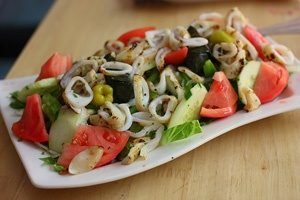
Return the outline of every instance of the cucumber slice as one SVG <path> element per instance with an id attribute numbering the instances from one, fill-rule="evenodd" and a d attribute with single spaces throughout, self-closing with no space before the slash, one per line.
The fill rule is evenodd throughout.
<path id="1" fill-rule="evenodd" d="M 63 146 L 63 144 L 68 143 L 70 143 L 75 133 L 78 126 L 87 122 L 88 116 L 88 114 L 83 112 L 79 114 L 68 108 L 61 108 L 61 109 L 56 120 L 52 125 L 50 129 L 49 138 L 49 148 L 59 153 L 61 153 Z"/>
<path id="2" fill-rule="evenodd" d="M 197 119 L 198 119 L 200 109 L 205 96 L 207 92 L 206 88 L 202 85 L 196 84 L 191 90 L 192 95 L 186 100 L 186 99 L 181 100 L 181 101 L 176 108 L 169 122 L 168 127 L 169 128 Z"/>
<path id="3" fill-rule="evenodd" d="M 35 93 L 37 93 L 41 95 L 52 92 L 53 91 L 58 88 L 59 84 L 58 85 L 58 80 L 55 78 L 46 78 L 48 79 L 43 79 L 25 86 L 22 90 L 17 93 L 17 99 L 22 102 L 24 102 L 26 101 L 26 97 L 31 95 Z"/>
<path id="4" fill-rule="evenodd" d="M 238 90 L 239 96 L 241 100 L 245 105 L 246 102 L 246 98 L 242 92 L 243 88 L 253 88 L 256 78 L 258 74 L 261 63 L 262 62 L 256 61 L 250 61 L 244 66 L 238 78 L 238 82 L 237 80 L 238 86 Z"/>

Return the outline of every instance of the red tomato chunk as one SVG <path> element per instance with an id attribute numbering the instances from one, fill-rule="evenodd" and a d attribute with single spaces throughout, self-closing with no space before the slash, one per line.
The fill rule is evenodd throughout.
<path id="1" fill-rule="evenodd" d="M 145 33 L 148 31 L 155 30 L 155 27 L 151 27 L 151 26 L 149 27 L 145 27 L 132 30 L 125 33 L 118 37 L 118 40 L 124 43 L 125 44 L 126 44 L 130 41 L 129 40 L 135 37 L 143 38 L 145 37 Z"/>
<path id="2" fill-rule="evenodd" d="M 52 77 L 56 77 L 60 75 L 65 73 L 67 71 L 72 67 L 72 59 L 70 55 L 67 55 L 65 56 L 56 52 L 45 62 L 41 68 L 41 70 L 37 80 L 39 80 Z"/>
<path id="3" fill-rule="evenodd" d="M 262 62 L 259 72 L 254 85 L 254 92 L 258 97 L 260 99 L 261 103 L 264 103 L 269 102 L 276 98 L 284 90 L 288 83 L 289 75 L 287 69 L 283 66 L 280 65 L 273 62 Z"/>
<path id="4" fill-rule="evenodd" d="M 103 147 L 104 151 L 102 158 L 96 166 L 97 167 L 107 164 L 117 157 L 118 154 L 122 151 L 126 144 L 129 138 L 129 134 L 127 132 L 123 132 L 103 127 L 97 126 L 85 125 L 81 125 L 76 132 L 71 144 L 65 144 L 62 153 L 57 163 L 67 168 L 72 160 L 77 154 L 86 149 L 90 146 L 98 146 Z"/>
<path id="5" fill-rule="evenodd" d="M 12 129 L 13 133 L 18 137 L 22 139 L 34 142 L 44 142 L 48 141 L 48 134 L 46 130 L 44 119 L 41 106 L 41 98 L 38 94 L 34 94 L 32 95 L 27 97 L 26 101 L 26 105 L 22 116 L 21 119 L 13 124 Z"/>
<path id="6" fill-rule="evenodd" d="M 173 51 L 167 54 L 164 59 L 166 64 L 179 65 L 183 63 L 188 53 L 188 49 L 187 47 L 183 47 L 175 51 Z"/>
<path id="7" fill-rule="evenodd" d="M 238 99 L 238 97 L 234 89 L 231 85 L 224 72 L 220 71 L 219 72 L 215 72 L 215 73 L 213 77 L 214 80 L 210 88 L 210 89 L 205 98 L 201 109 L 200 114 L 201 117 L 216 118 L 220 118 L 229 116 L 235 113 L 236 111 L 237 105 L 236 103 Z"/>

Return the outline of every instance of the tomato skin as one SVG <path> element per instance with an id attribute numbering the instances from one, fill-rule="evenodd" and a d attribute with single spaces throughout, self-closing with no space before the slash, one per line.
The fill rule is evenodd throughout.
<path id="1" fill-rule="evenodd" d="M 289 75 L 287 70 L 285 67 L 273 62 L 262 62 L 253 88 L 254 92 L 258 97 L 263 105 L 263 103 L 265 103 L 269 102 L 273 100 L 278 96 L 280 95 L 283 90 L 284 90 L 288 83 Z"/>
<path id="2" fill-rule="evenodd" d="M 12 132 L 18 137 L 22 139 L 34 142 L 44 142 L 48 141 L 48 134 L 46 129 L 43 115 L 41 105 L 41 98 L 38 94 L 34 94 L 32 95 L 27 97 L 26 100 L 26 105 L 22 115 L 21 119 L 13 124 L 12 128 Z"/>
<path id="3" fill-rule="evenodd" d="M 263 61 L 267 61 L 267 59 L 264 54 L 263 49 L 263 47 L 267 44 L 269 44 L 269 42 L 263 35 L 253 28 L 247 25 L 243 30 L 245 36 L 255 48 L 257 50 L 258 54 L 258 55 Z"/>
<path id="4" fill-rule="evenodd" d="M 67 169 L 70 163 L 74 157 L 82 151 L 87 149 L 90 147 L 88 146 L 83 146 L 76 144 L 65 144 L 63 148 L 63 151 L 58 160 L 57 163 L 62 166 L 66 168 Z"/>
<path id="5" fill-rule="evenodd" d="M 69 55 L 63 55 L 56 52 L 42 65 L 40 73 L 37 79 L 38 80 L 44 79 L 46 78 L 55 77 L 59 75 L 63 74 L 67 71 L 72 67 L 72 57 Z"/>
<path id="6" fill-rule="evenodd" d="M 202 107 L 200 111 L 200 117 L 219 118 L 226 117 L 235 113 L 236 112 L 238 96 L 224 73 L 225 72 L 220 71 L 215 73 L 213 77 L 214 80 L 211 86 L 209 91 L 204 99 Z"/>
<path id="7" fill-rule="evenodd" d="M 208 108 L 202 107 L 201 110 L 200 114 L 202 117 L 213 118 L 221 118 L 229 116 L 235 113 L 237 108 L 237 105 L 235 104 L 233 105 L 228 107 L 222 108 L 215 108 L 217 109 L 212 108 Z"/>
<path id="8" fill-rule="evenodd" d="M 167 54 L 164 59 L 166 64 L 178 65 L 182 64 L 187 56 L 188 52 L 188 48 L 187 47 L 183 47 L 175 51 L 173 51 Z"/>
<path id="9" fill-rule="evenodd" d="M 205 98 L 203 104 L 208 107 L 214 107 L 223 108 L 234 105 L 237 102 L 238 96 L 224 73 L 225 72 L 220 71 L 215 73 L 213 77 L 214 80 L 210 88 L 210 89 Z"/>
<path id="10" fill-rule="evenodd" d="M 96 166 L 97 167 L 104 165 L 112 161 L 122 151 L 126 144 L 129 138 L 129 134 L 127 132 L 123 132 L 103 127 L 97 126 L 85 125 L 81 125 L 77 130 L 72 140 L 71 144 L 65 145 L 61 156 L 57 162 L 67 168 L 74 156 L 75 156 L 80 152 L 86 149 L 90 146 L 99 146 L 103 147 L 104 151 L 103 155 L 101 159 Z"/>
<path id="11" fill-rule="evenodd" d="M 127 32 L 118 37 L 118 39 L 116 39 L 124 43 L 125 44 L 127 44 L 130 39 L 134 37 L 138 37 L 143 38 L 145 37 L 145 33 L 148 31 L 154 30 L 157 28 L 150 26 L 148 27 L 146 27 L 134 29 Z"/>

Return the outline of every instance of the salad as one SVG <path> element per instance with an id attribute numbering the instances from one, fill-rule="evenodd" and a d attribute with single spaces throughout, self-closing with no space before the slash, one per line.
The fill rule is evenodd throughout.
<path id="1" fill-rule="evenodd" d="M 84 59 L 73 61 L 71 56 L 54 53 L 41 68 L 41 71 L 36 80 L 22 89 L 11 94 L 11 107 L 15 109 L 23 109 L 21 119 L 13 124 L 12 131 L 20 139 L 35 143 L 48 152 L 49 156 L 40 159 L 54 170 L 61 173 L 80 174 L 113 162 L 119 161 L 123 164 L 130 164 L 139 159 L 146 159 L 148 154 L 159 146 L 178 141 L 202 132 L 202 126 L 224 117 L 228 117 L 238 111 L 250 112 L 275 99 L 287 86 L 290 72 L 296 68 L 297 60 L 288 48 L 261 35 L 248 21 L 237 8 L 232 8 L 226 16 L 216 13 L 203 13 L 188 26 L 178 26 L 174 28 L 158 29 L 151 27 L 138 28 L 125 33 L 114 40 L 107 41 L 102 48 L 93 55 Z"/>

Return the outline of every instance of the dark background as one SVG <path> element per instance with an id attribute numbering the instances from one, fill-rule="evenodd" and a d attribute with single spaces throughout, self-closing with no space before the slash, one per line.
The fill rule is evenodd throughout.
<path id="1" fill-rule="evenodd" d="M 54 0 L 0 0 L 0 79 L 3 79 L 13 64 L 15 60 L 38 25 L 51 6 Z"/>

